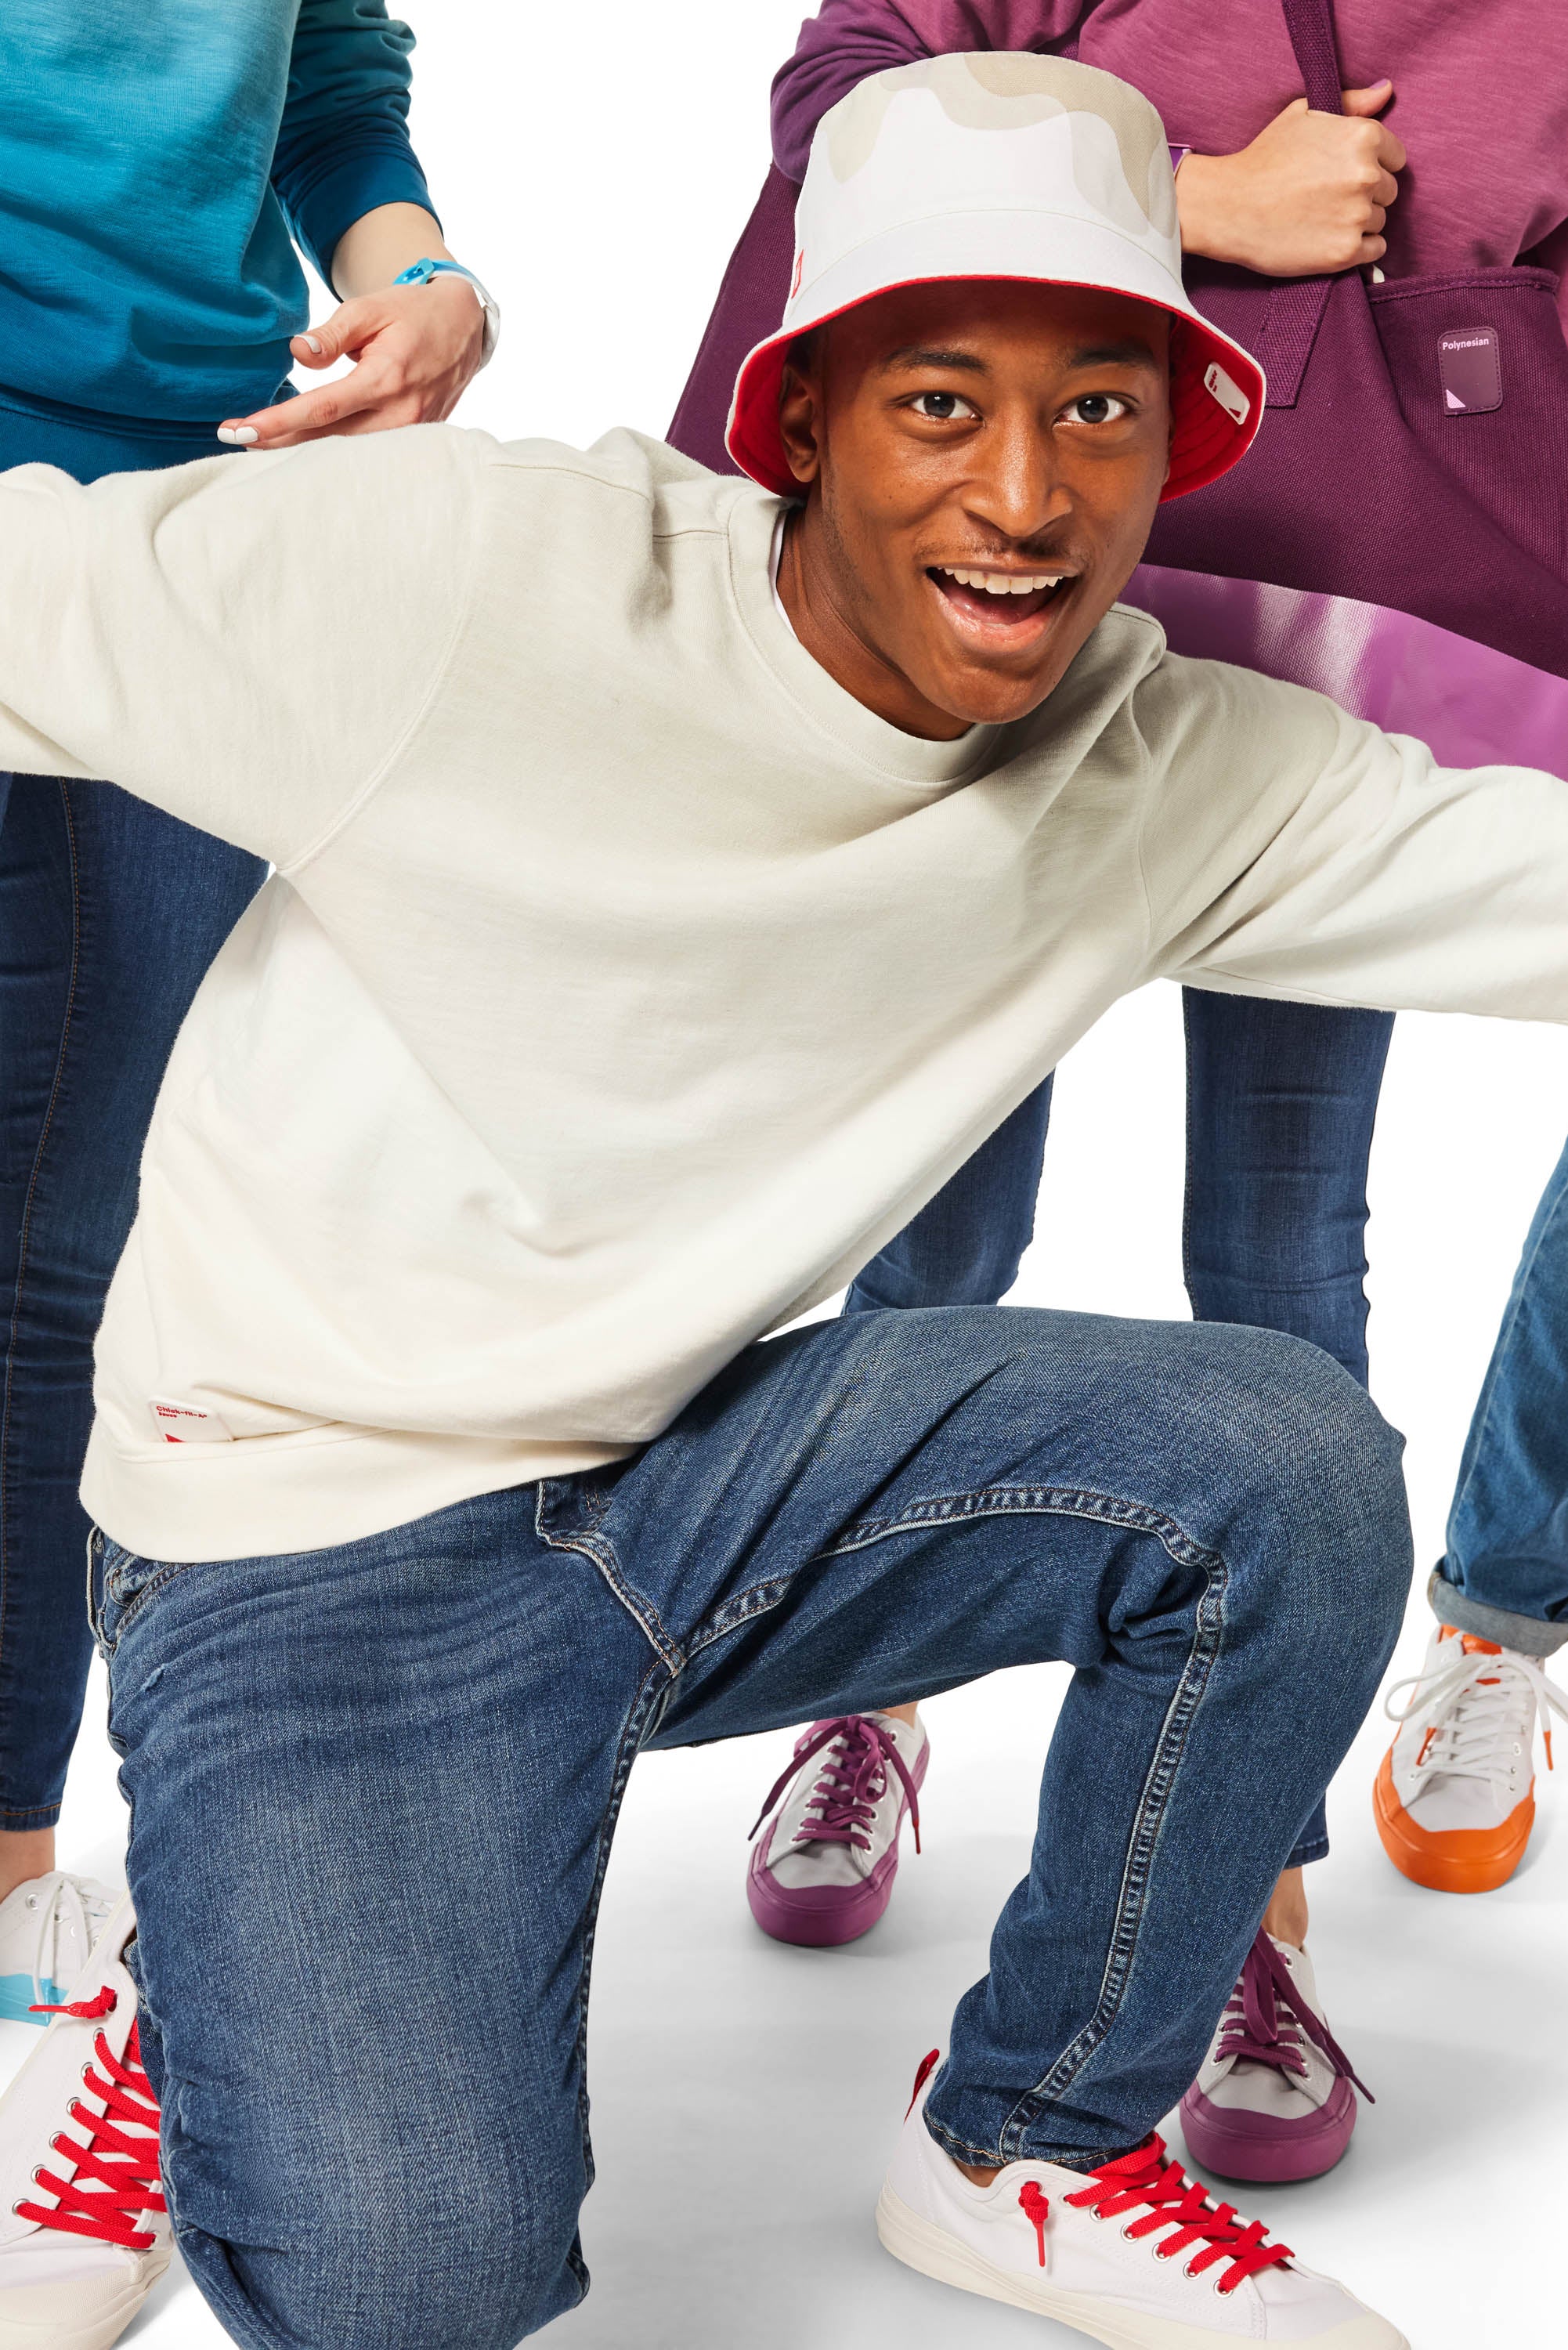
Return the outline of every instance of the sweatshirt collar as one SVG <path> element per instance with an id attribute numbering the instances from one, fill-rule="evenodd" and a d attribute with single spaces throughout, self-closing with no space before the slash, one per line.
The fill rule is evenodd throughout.
<path id="1" fill-rule="evenodd" d="M 819 730 L 884 778 L 934 795 L 982 772 L 1002 728 L 978 724 L 952 742 L 932 742 L 909 733 L 885 721 L 849 694 L 801 644 L 775 597 L 773 563 L 774 532 L 786 502 L 753 488 L 739 494 L 730 509 L 729 530 L 732 584 L 742 623 L 756 650 L 784 691 Z"/>

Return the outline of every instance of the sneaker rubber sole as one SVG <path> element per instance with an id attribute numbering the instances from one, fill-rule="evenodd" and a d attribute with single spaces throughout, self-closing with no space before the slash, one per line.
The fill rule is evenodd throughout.
<path id="1" fill-rule="evenodd" d="M 1350 2081 L 1339 2077 L 1314 2117 L 1284 2122 L 1262 2113 L 1220 2106 L 1193 2087 L 1180 2103 L 1179 2116 L 1193 2170 L 1210 2172 L 1228 2179 L 1267 2184 L 1294 2183 L 1324 2175 L 1340 2161 L 1349 2146 L 1356 2122 L 1356 2097 Z"/>
<path id="2" fill-rule="evenodd" d="M 771 1857 L 771 1836 L 753 1847 L 746 1877 L 747 1901 L 757 1925 L 773 1939 L 802 1948 L 838 1948 L 860 1938 L 879 1921 L 889 1905 L 898 1868 L 903 1824 L 909 1815 L 907 1803 L 900 1810 L 898 1829 L 889 1848 L 870 1876 L 857 1887 L 781 1887 L 767 1864 Z M 909 1768 L 917 1791 L 923 1786 L 930 1751 L 929 1740 Z"/>
<path id="3" fill-rule="evenodd" d="M 1374 1804 L 1377 1831 L 1388 1857 L 1406 1877 L 1428 1889 L 1454 1894 L 1482 1893 L 1497 1889 L 1510 1879 L 1525 1853 L 1534 1819 L 1533 1794 L 1521 1802 L 1496 1832 L 1464 1830 L 1432 1833 L 1419 1830 L 1399 1803 L 1393 1783 L 1391 1755 L 1385 1755 L 1375 1787 Z"/>
<path id="4" fill-rule="evenodd" d="M 999 2269 L 953 2234 L 915 2213 L 889 2187 L 884 2186 L 877 2208 L 877 2234 L 885 2249 L 903 2264 L 940 2282 L 1055 2320 L 1115 2350 L 1239 2350 L 1239 2344 L 1251 2337 L 1197 2325 L 1108 2303 L 1100 2296 L 1075 2293 Z M 1301 2345 L 1301 2350 L 1410 2350 L 1407 2339 L 1377 2314 L 1367 2312 Z"/>
<path id="5" fill-rule="evenodd" d="M 7 2291 L 0 2281 L 0 2350 L 110 2350 L 136 2318 L 169 2265 L 170 2252 L 149 2254 L 147 2268 L 111 2302 L 99 2306 L 91 2315 L 74 2321 L 65 2309 L 65 2290 L 58 2287 L 25 2286 Z"/>

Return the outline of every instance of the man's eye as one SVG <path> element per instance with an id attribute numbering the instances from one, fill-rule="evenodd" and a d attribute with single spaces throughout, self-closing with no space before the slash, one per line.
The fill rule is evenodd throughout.
<path id="1" fill-rule="evenodd" d="M 972 417 L 975 412 L 968 401 L 950 391 L 931 391 L 917 396 L 912 403 L 915 412 L 934 421 L 951 421 L 955 419 Z"/>
<path id="2" fill-rule="evenodd" d="M 1118 421 L 1128 412 L 1128 403 L 1116 396 L 1102 394 L 1084 395 L 1070 404 L 1065 412 L 1067 421 L 1091 426 Z"/>

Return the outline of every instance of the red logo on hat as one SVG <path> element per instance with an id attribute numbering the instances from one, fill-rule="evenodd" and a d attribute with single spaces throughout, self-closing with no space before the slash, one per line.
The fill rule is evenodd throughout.
<path id="1" fill-rule="evenodd" d="M 803 280 L 805 257 L 803 248 L 797 254 L 788 298 L 793 300 L 799 291 Z"/>

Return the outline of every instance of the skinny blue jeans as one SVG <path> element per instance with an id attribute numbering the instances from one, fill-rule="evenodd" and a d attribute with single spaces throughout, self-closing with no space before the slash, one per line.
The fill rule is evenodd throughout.
<path id="1" fill-rule="evenodd" d="M 1085 2167 L 1142 2138 L 1190 2083 L 1303 1815 L 1343 1755 L 1378 1683 L 1401 1617 L 1411 1563 L 1397 1441 L 1358 1385 L 1318 1349 L 1260 1330 L 981 1308 L 846 1316 L 748 1348 L 638 1458 L 601 1471 L 494 1492 L 344 1547 L 201 1565 L 160 1564 L 96 1536 L 97 1626 L 110 1666 L 111 1730 L 130 1804 L 143 2049 L 164 2109 L 163 2171 L 179 2242 L 202 2293 L 242 2350 L 506 2350 L 582 2298 L 578 2209 L 592 2178 L 583 2053 L 595 1918 L 618 1806 L 639 1751 L 732 1737 L 945 1690 L 1006 1666 L 1056 1658 L 1075 1668 L 1045 1762 L 1033 1862 L 997 1920 L 988 1973 L 960 2002 L 929 2112 L 940 2142 L 975 2163 L 1036 2156 Z"/>
<path id="2" fill-rule="evenodd" d="M 1568 1155 L 1565 1149 L 1547 1185 L 1530 1231 L 1466 1443 L 1447 1532 L 1447 1554 L 1431 1578 L 1429 1596 L 1438 1619 L 1527 1654 L 1550 1655 L 1568 1641 Z"/>
<path id="3" fill-rule="evenodd" d="M 1195 1317 L 1271 1328 L 1306 1339 L 1335 1357 L 1364 1387 L 1367 1380 L 1366 1271 L 1366 1177 L 1376 1112 L 1393 1023 L 1386 1014 L 1289 1003 L 1184 991 L 1189 1111 L 1183 1268 Z M 1012 1285 L 1032 1237 L 1052 1097 L 1048 1078 L 857 1279 L 845 1310 L 997 1303 Z M 1320 1797 L 1289 1857 L 1300 1866 L 1328 1852 L 1327 1815 Z"/>
<path id="4" fill-rule="evenodd" d="M 262 862 L 102 785 L 0 773 L 0 1830 L 42 1829 L 57 1820 L 92 1648 L 81 1602 L 81 1565 L 88 1528 L 77 1492 L 91 1419 L 92 1348 L 107 1287 L 133 1219 L 140 1151 L 173 1039 L 207 967 L 265 874 Z M 0 467 L 48 462 L 87 482 L 110 471 L 147 470 L 220 452 L 211 436 L 89 418 L 0 393 Z M 179 681 L 171 681 L 171 723 L 177 723 Z"/>

